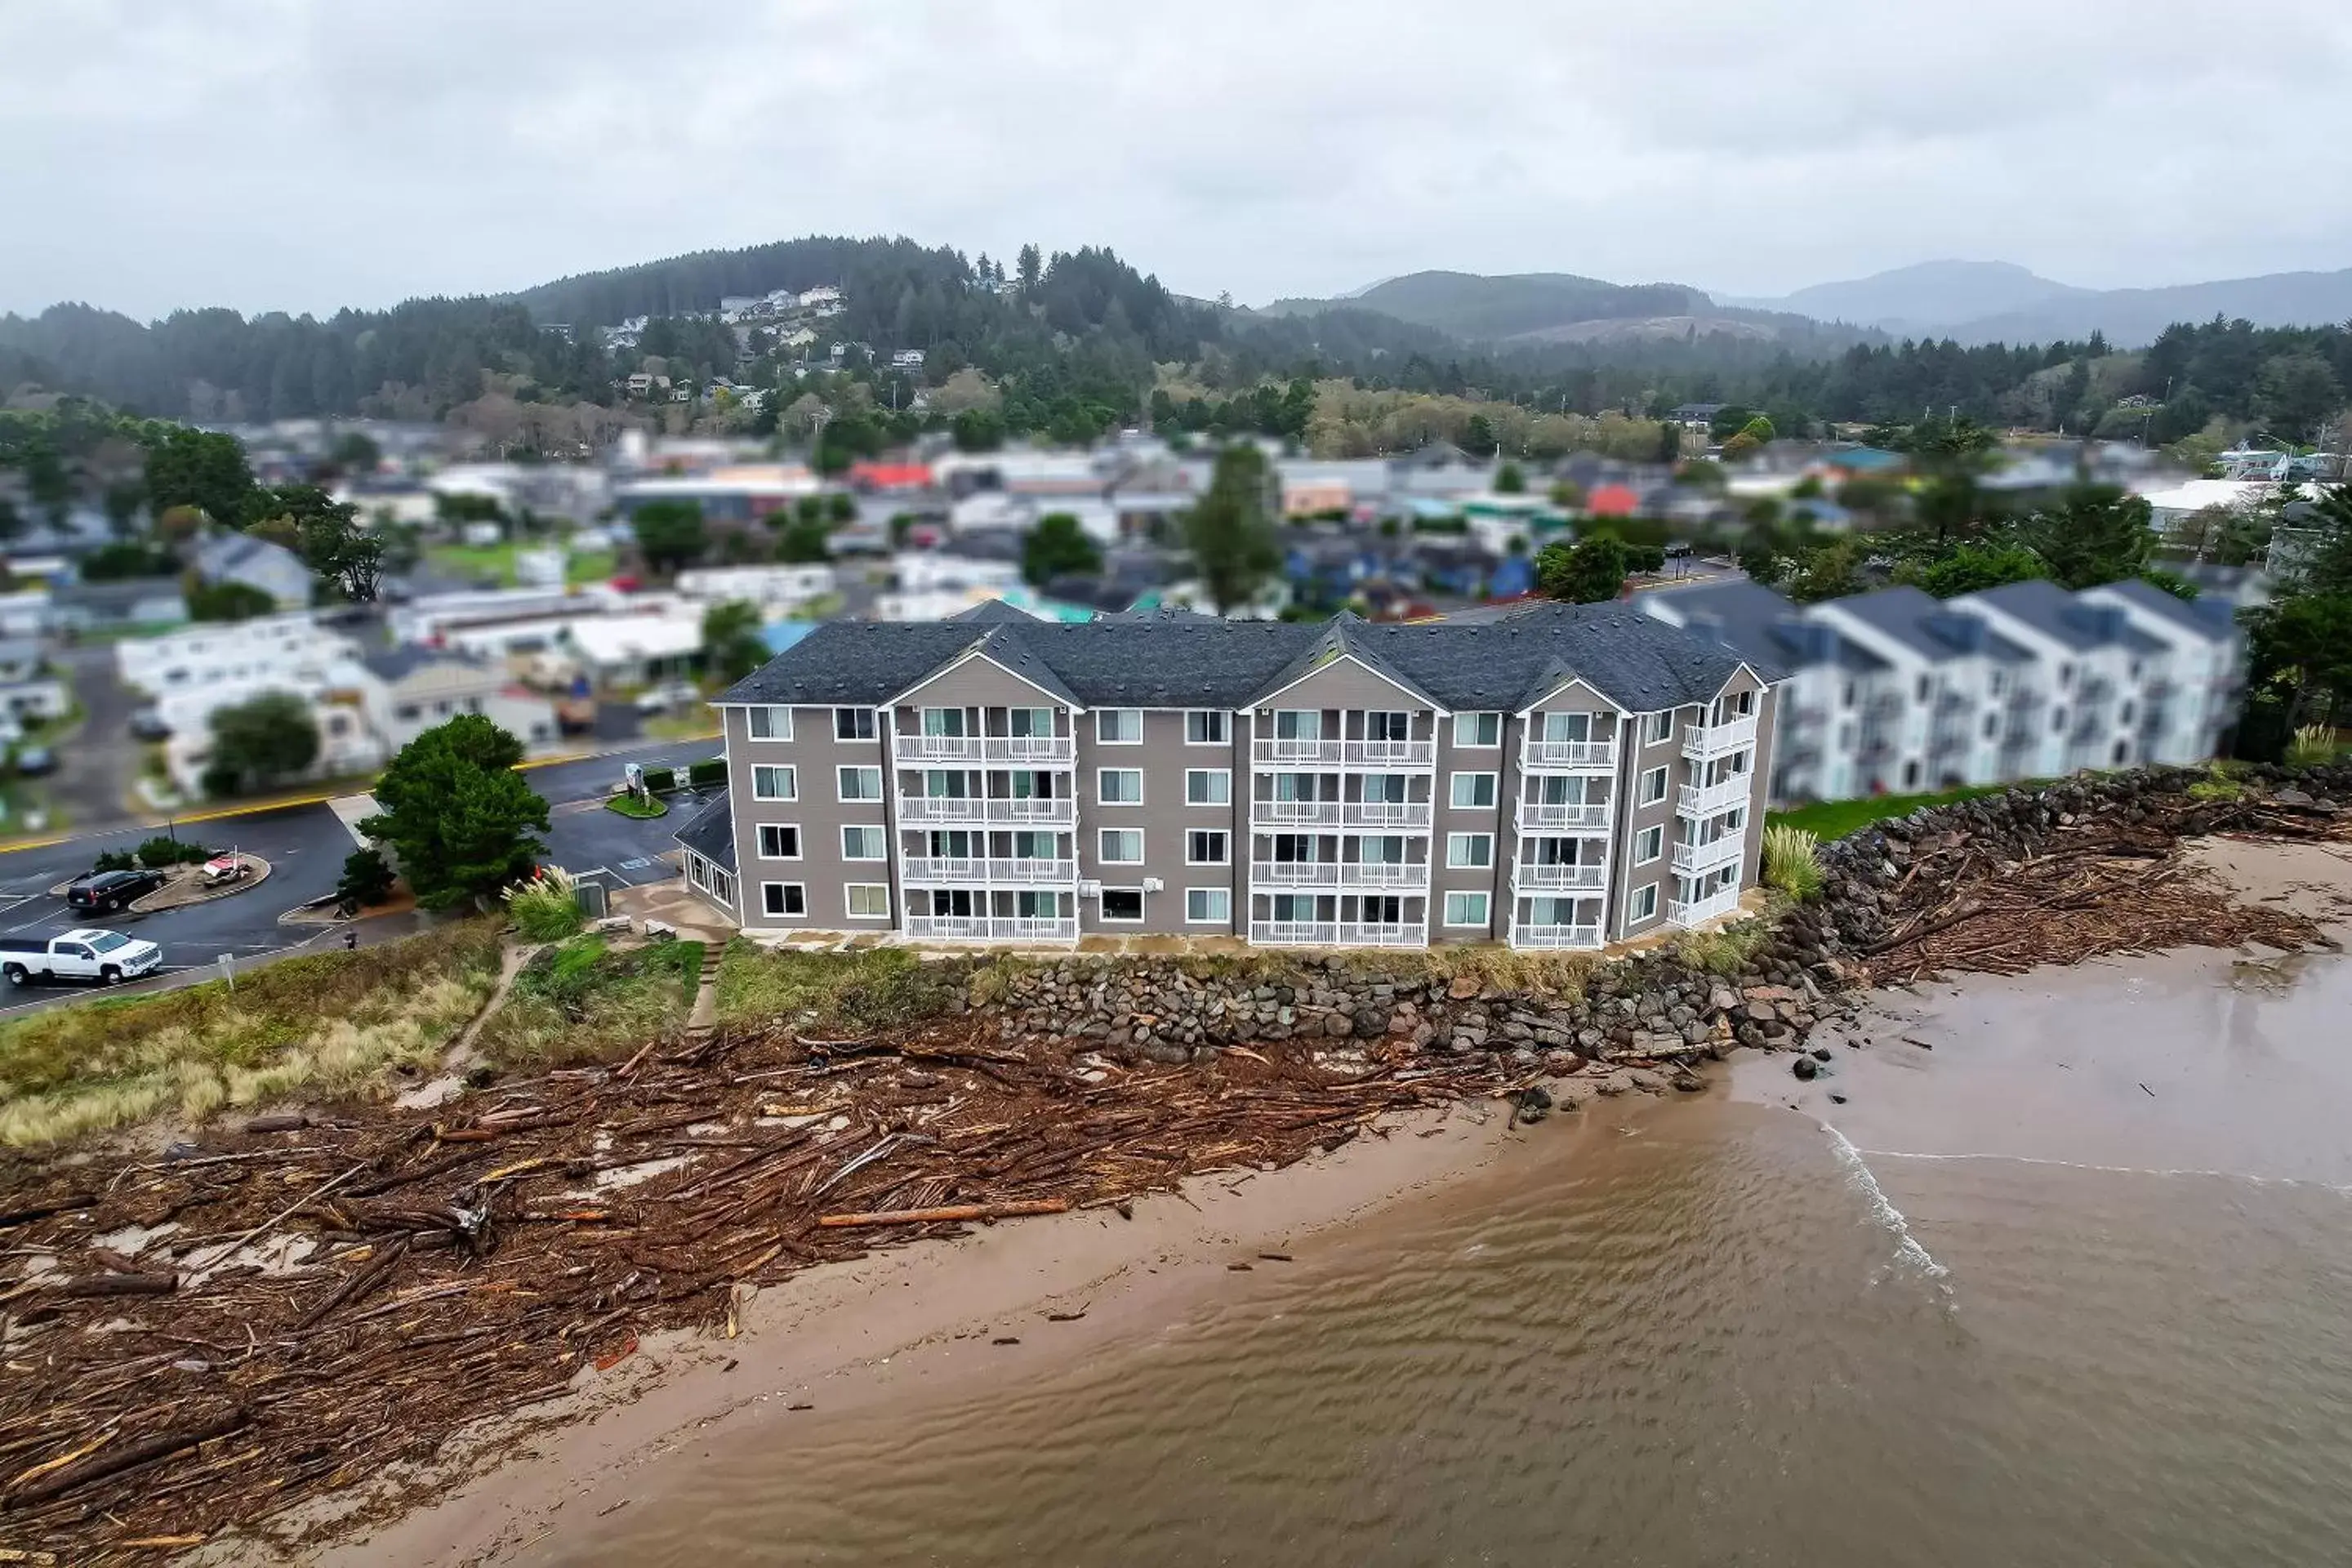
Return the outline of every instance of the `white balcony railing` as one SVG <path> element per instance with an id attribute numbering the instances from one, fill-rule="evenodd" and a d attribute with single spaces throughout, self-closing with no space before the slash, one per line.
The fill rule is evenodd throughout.
<path id="1" fill-rule="evenodd" d="M 1068 826 L 1076 824 L 1076 801 L 1066 798 L 1016 797 L 994 798 L 901 795 L 898 803 L 900 821 L 909 825 L 950 824 L 994 824 L 1033 826 Z"/>
<path id="2" fill-rule="evenodd" d="M 1432 820 L 1432 807 L 1428 801 L 1412 802 L 1348 801 L 1342 803 L 1342 825 L 1355 827 L 1427 827 Z"/>
<path id="3" fill-rule="evenodd" d="M 1679 789 L 1676 809 L 1680 815 L 1705 817 L 1748 804 L 1753 776 L 1744 774 L 1719 784 L 1709 785 L 1684 784 Z"/>
<path id="4" fill-rule="evenodd" d="M 1603 773 L 1612 771 L 1616 763 L 1615 741 L 1585 742 L 1529 740 L 1523 741 L 1521 760 L 1523 771 L 1561 771 Z"/>
<path id="5" fill-rule="evenodd" d="M 903 879 L 909 884 L 1065 884 L 1076 880 L 1076 861 L 1067 858 L 1009 858 L 909 857 L 904 861 Z"/>
<path id="6" fill-rule="evenodd" d="M 1297 825 L 1338 826 L 1341 819 L 1341 803 L 1337 801 L 1260 799 L 1252 802 L 1252 822 L 1260 825 Z"/>
<path id="7" fill-rule="evenodd" d="M 1252 742 L 1253 763 L 1270 766 L 1324 764 L 1354 768 L 1429 769 L 1434 765 L 1434 742 L 1423 740 L 1382 741 L 1351 740 L 1261 739 Z"/>
<path id="8" fill-rule="evenodd" d="M 1418 947 L 1426 945 L 1426 929 L 1424 924 L 1417 922 L 1341 922 L 1338 929 L 1338 944 L 1343 946 Z"/>
<path id="9" fill-rule="evenodd" d="M 1513 926 L 1508 942 L 1513 948 L 1538 950 L 1597 949 L 1601 945 L 1600 926 L 1595 924 L 1525 924 Z"/>
<path id="10" fill-rule="evenodd" d="M 1076 759 L 1075 740 L 1068 736 L 1014 737 L 1011 736 L 966 737 L 922 735 L 900 735 L 896 740 L 895 757 L 900 763 L 916 764 L 953 763 L 1022 765 L 1051 764 L 1072 765 Z"/>
<path id="11" fill-rule="evenodd" d="M 1252 921 L 1249 928 L 1249 939 L 1252 943 L 1262 945 L 1336 945 L 1339 927 L 1335 922 L 1306 921 Z"/>
<path id="12" fill-rule="evenodd" d="M 1668 917 L 1671 923 L 1688 927 L 1736 911 L 1739 904 L 1739 889 L 1735 884 L 1696 900 L 1669 900 Z"/>
<path id="13" fill-rule="evenodd" d="M 905 921 L 907 936 L 916 940 L 1000 942 L 1073 942 L 1079 936 L 1076 920 L 1035 917 L 909 916 Z"/>
<path id="14" fill-rule="evenodd" d="M 1689 761 L 1705 761 L 1753 745 L 1757 732 L 1757 717 L 1751 714 L 1738 717 L 1721 723 L 1686 728 L 1682 754 Z"/>
<path id="15" fill-rule="evenodd" d="M 1252 864 L 1253 885 L 1272 888 L 1361 889 L 1419 889 L 1426 884 L 1428 870 L 1426 864 L 1324 860 L 1315 861 L 1256 861 Z"/>
<path id="16" fill-rule="evenodd" d="M 1574 892 L 1604 890 L 1609 870 L 1605 865 L 1514 863 L 1512 879 L 1515 889 L 1538 892 L 1566 891 Z"/>
<path id="17" fill-rule="evenodd" d="M 1606 831 L 1610 819 L 1610 808 L 1608 803 L 1584 804 L 1547 804 L 1521 799 L 1516 812 L 1517 825 L 1521 831 L 1549 830 L 1567 830 Z"/>
<path id="18" fill-rule="evenodd" d="M 1697 843 L 1684 842 L 1675 845 L 1671 861 L 1673 870 L 1682 875 L 1696 875 L 1738 862 L 1744 855 L 1745 835 L 1732 832 L 1710 842 Z"/>

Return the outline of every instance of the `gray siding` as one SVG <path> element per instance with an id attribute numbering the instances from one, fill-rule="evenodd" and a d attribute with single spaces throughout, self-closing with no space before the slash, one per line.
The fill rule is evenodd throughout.
<path id="1" fill-rule="evenodd" d="M 1246 763 L 1237 766 L 1228 715 L 1229 742 L 1222 747 L 1185 743 L 1186 710 L 1145 710 L 1141 744 L 1106 744 L 1097 740 L 1097 713 L 1089 712 L 1078 721 L 1079 794 L 1082 831 L 1078 852 L 1081 878 L 1112 888 L 1140 887 L 1148 877 L 1160 879 L 1161 890 L 1145 893 L 1143 924 L 1104 921 L 1099 900 L 1080 900 L 1080 924 L 1087 932 L 1209 935 L 1231 933 L 1232 921 L 1223 927 L 1187 924 L 1185 891 L 1190 888 L 1226 888 L 1233 921 L 1245 921 L 1246 816 L 1234 809 L 1246 797 Z M 1186 773 L 1196 768 L 1233 772 L 1226 806 L 1192 806 L 1186 802 Z M 1101 802 L 1098 769 L 1140 769 L 1144 799 L 1139 806 Z M 1138 829 L 1144 835 L 1142 865 L 1104 864 L 1100 858 L 1100 834 L 1106 829 Z M 1196 828 L 1225 833 L 1227 862 L 1221 866 L 1187 864 L 1187 834 Z"/>
<path id="2" fill-rule="evenodd" d="M 899 909 L 891 862 L 844 862 L 840 827 L 848 825 L 888 826 L 889 772 L 879 731 L 875 741 L 837 742 L 833 708 L 793 708 L 792 742 L 751 740 L 746 709 L 722 709 L 734 820 L 737 875 L 746 931 L 890 930 Z M 845 804 L 838 799 L 837 769 L 844 764 L 883 767 L 886 800 Z M 852 881 L 892 886 L 892 921 L 849 919 L 845 887 Z M 752 768 L 762 763 L 794 766 L 798 799 L 791 803 L 755 800 Z M 764 913 L 762 883 L 801 883 L 805 889 L 807 914 L 803 919 L 772 918 Z M 801 858 L 796 861 L 761 859 L 758 853 L 761 824 L 790 824 L 799 828 Z"/>

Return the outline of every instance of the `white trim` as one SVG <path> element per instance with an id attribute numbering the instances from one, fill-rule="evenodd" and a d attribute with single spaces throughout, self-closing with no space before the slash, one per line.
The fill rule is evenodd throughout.
<path id="1" fill-rule="evenodd" d="M 1111 925 L 1142 925 L 1148 921 L 1147 892 L 1140 887 L 1106 886 L 1097 892 L 1097 918 L 1100 923 Z M 1138 914 L 1131 920 L 1112 918 L 1108 913 L 1104 896 L 1113 892 L 1133 892 L 1138 899 Z"/>
<path id="2" fill-rule="evenodd" d="M 1185 923 L 1189 925 L 1214 925 L 1230 926 L 1232 922 L 1232 889 L 1224 887 L 1208 888 L 1186 888 L 1185 892 Z M 1225 906 L 1223 914 L 1195 917 L 1192 912 L 1192 900 L 1195 894 L 1212 895 L 1224 900 Z"/>
<path id="3" fill-rule="evenodd" d="M 1139 767 L 1098 767 L 1096 792 L 1097 805 L 1139 807 L 1145 804 L 1145 769 Z M 1136 776 L 1138 793 L 1133 800 L 1106 798 L 1102 785 L 1102 777 L 1111 773 L 1132 773 Z"/>
<path id="4" fill-rule="evenodd" d="M 882 728 L 878 716 L 873 709 L 856 706 L 836 704 L 832 707 L 832 739 L 837 744 L 854 744 L 880 740 Z M 840 734 L 839 714 L 845 713 L 863 714 L 871 721 L 868 734 L 845 736 Z"/>
<path id="5" fill-rule="evenodd" d="M 761 891 L 761 917 L 763 921 L 781 920 L 805 921 L 808 917 L 808 905 L 805 882 L 762 881 L 759 884 Z M 768 908 L 768 891 L 772 889 L 781 890 L 795 889 L 800 889 L 802 908 L 798 913 Z"/>
<path id="6" fill-rule="evenodd" d="M 1098 746 L 1141 746 L 1144 742 L 1147 710 L 1139 708 L 1105 708 L 1093 710 L 1097 733 L 1095 743 Z M 1113 713 L 1135 715 L 1136 731 L 1133 740 L 1109 738 L 1104 733 L 1103 721 L 1106 716 Z"/>
<path id="7" fill-rule="evenodd" d="M 844 884 L 844 911 L 845 920 L 888 921 L 892 918 L 890 888 L 887 883 L 870 883 L 850 882 Z M 878 890 L 882 895 L 883 912 L 879 914 L 860 914 L 851 908 L 850 892 L 858 889 Z"/>
<path id="8" fill-rule="evenodd" d="M 753 763 L 751 768 L 753 789 L 752 798 L 755 802 L 774 803 L 794 803 L 798 801 L 797 789 L 797 769 L 795 764 Z M 761 780 L 762 773 L 781 773 L 786 776 L 788 793 L 781 795 L 761 794 Z"/>
<path id="9" fill-rule="evenodd" d="M 1453 714 L 1454 729 L 1450 742 L 1452 750 L 1458 751 L 1501 749 L 1505 722 L 1511 715 L 1505 710 L 1466 710 Z M 1491 742 L 1465 742 L 1460 737 L 1460 723 L 1465 719 L 1483 718 L 1491 714 L 1496 720 L 1496 738 Z"/>
<path id="10" fill-rule="evenodd" d="M 745 706 L 747 740 L 764 742 L 790 742 L 795 740 L 793 709 L 789 705 L 768 704 L 749 704 Z M 780 713 L 783 716 L 781 733 L 762 735 L 756 732 L 756 715 L 763 712 L 770 714 Z"/>
<path id="11" fill-rule="evenodd" d="M 1444 867 L 1448 869 L 1494 869 L 1496 835 L 1491 832 L 1462 832 L 1449 831 L 1444 835 L 1445 851 Z M 1468 840 L 1486 839 L 1486 858 L 1482 863 L 1455 859 L 1454 852 L 1455 840 Z"/>
<path id="12" fill-rule="evenodd" d="M 1633 864 L 1638 867 L 1654 864 L 1664 856 L 1664 824 L 1654 824 L 1649 826 L 1638 829 L 1633 835 Z M 1642 841 L 1644 836 L 1656 835 L 1657 848 L 1646 857 L 1641 853 Z"/>
<path id="13" fill-rule="evenodd" d="M 880 804 L 886 796 L 887 782 L 883 776 L 884 770 L 877 764 L 837 764 L 836 769 L 836 789 L 837 804 Z M 862 788 L 863 776 L 869 773 L 875 775 L 876 791 L 873 795 L 853 794 L 844 788 L 845 775 L 855 773 L 859 776 Z"/>
<path id="14" fill-rule="evenodd" d="M 1184 863 L 1188 866 L 1230 866 L 1233 862 L 1233 834 L 1230 829 L 1222 828 L 1189 828 L 1184 830 Z M 1213 833 L 1223 840 L 1225 853 L 1223 858 L 1213 860 L 1195 859 L 1192 851 L 1195 836 Z"/>
<path id="15" fill-rule="evenodd" d="M 1486 928 L 1491 926 L 1491 893 L 1486 890 L 1448 890 L 1443 894 L 1444 903 L 1441 908 L 1441 926 L 1449 929 Z M 1477 900 L 1481 918 L 1475 920 L 1456 921 L 1451 918 L 1451 906 L 1454 899 Z"/>
<path id="16" fill-rule="evenodd" d="M 1640 771 L 1636 780 L 1636 808 L 1664 802 L 1670 793 L 1668 775 L 1671 764 L 1662 764 L 1654 768 Z M 1659 790 L 1655 795 L 1647 793 L 1646 781 L 1654 776 L 1659 780 Z"/>
<path id="17" fill-rule="evenodd" d="M 888 862 L 891 858 L 889 835 L 887 826 L 877 824 L 844 824 L 838 826 L 842 836 L 841 845 L 842 859 L 846 863 Z M 852 855 L 849 850 L 848 836 L 851 832 L 881 834 L 881 853 L 871 856 Z"/>
<path id="18" fill-rule="evenodd" d="M 1184 745 L 1199 747 L 1230 747 L 1233 742 L 1233 718 L 1236 716 L 1226 710 L 1213 709 L 1188 709 L 1180 710 L 1185 726 Z M 1190 718 L 1195 714 L 1202 714 L 1215 717 L 1224 721 L 1225 735 L 1222 740 L 1194 741 L 1190 736 Z"/>
<path id="19" fill-rule="evenodd" d="M 803 859 L 804 844 L 800 825 L 796 823 L 754 823 L 755 859 L 770 862 L 794 862 Z M 789 831 L 793 836 L 793 853 L 772 855 L 766 852 L 764 835 L 772 830 Z"/>
<path id="20" fill-rule="evenodd" d="M 1581 687 L 1612 712 L 1622 717 L 1633 711 L 1607 696 L 1580 674 L 1570 677 L 1557 687 L 1544 693 L 1524 708 L 1517 710 L 1515 716 L 1522 718 L 1542 708 L 1556 697 L 1574 687 Z"/>
<path id="21" fill-rule="evenodd" d="M 1654 881 L 1632 889 L 1628 895 L 1626 922 L 1628 928 L 1637 922 L 1657 919 L 1659 882 Z M 1638 912 L 1636 907 L 1645 893 L 1648 897 L 1650 907 L 1646 912 Z"/>
<path id="22" fill-rule="evenodd" d="M 1451 717 L 1451 711 L 1433 698 L 1405 684 L 1398 679 L 1366 663 L 1350 651 L 1341 651 L 1336 658 L 1317 665 L 1275 690 L 1259 695 L 1250 703 L 1253 710 L 1265 710 L 1272 706 L 1274 700 L 1309 679 L 1330 671 L 1342 662 L 1350 663 L 1367 674 L 1419 700 L 1427 709 L 1441 717 Z"/>
<path id="23" fill-rule="evenodd" d="M 1138 827 L 1097 827 L 1097 862 L 1100 865 L 1141 865 L 1145 863 L 1146 854 L 1143 828 Z M 1104 841 L 1106 837 L 1114 834 L 1133 835 L 1136 851 L 1132 858 L 1114 858 L 1108 854 Z"/>
<path id="24" fill-rule="evenodd" d="M 1484 811 L 1497 809 L 1500 802 L 1499 773 L 1494 770 L 1462 770 L 1450 772 L 1446 808 L 1455 810 Z M 1465 778 L 1486 778 L 1492 787 L 1492 797 L 1485 803 L 1464 804 L 1456 797 L 1455 782 Z"/>
<path id="25" fill-rule="evenodd" d="M 1003 673 L 1048 698 L 1053 707 L 1068 709 L 1074 716 L 1086 710 L 1068 699 L 990 658 L 980 647 L 974 646 L 928 673 L 908 688 L 877 706 L 894 709 L 925 686 L 952 672 L 965 663 L 976 660 L 987 663 Z"/>
<path id="26" fill-rule="evenodd" d="M 1232 804 L 1232 768 L 1186 768 L 1185 773 L 1184 805 L 1196 809 L 1213 809 L 1229 808 Z M 1224 782 L 1224 799 L 1211 801 L 1197 801 L 1192 798 L 1192 780 L 1195 775 L 1205 777 L 1221 777 Z"/>

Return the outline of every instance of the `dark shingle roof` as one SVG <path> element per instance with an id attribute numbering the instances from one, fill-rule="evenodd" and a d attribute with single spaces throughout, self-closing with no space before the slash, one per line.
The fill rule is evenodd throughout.
<path id="1" fill-rule="evenodd" d="M 980 602 L 947 618 L 951 622 L 985 625 L 1033 623 L 1037 618 L 1001 599 L 990 598 Z"/>
<path id="2" fill-rule="evenodd" d="M 1735 580 L 1644 596 L 1657 604 L 1668 605 L 1685 616 L 1685 627 L 1695 635 L 1712 636 L 1741 654 L 1790 669 L 1820 662 L 1833 662 L 1842 669 L 1868 674 L 1885 668 L 1886 660 L 1822 624 L 1804 622 L 1796 605 L 1776 591 L 1748 580 Z"/>
<path id="3" fill-rule="evenodd" d="M 2228 637 L 2232 628 L 2227 606 L 2210 605 L 2206 600 L 2185 601 L 2140 579 L 2129 579 L 2105 585 L 2105 590 L 2128 601 L 2132 605 L 2211 639 Z"/>
<path id="4" fill-rule="evenodd" d="M 387 681 L 397 682 L 421 668 L 440 664 L 458 664 L 479 669 L 488 665 L 487 658 L 457 649 L 427 647 L 404 644 L 363 654 L 361 661 L 367 668 Z"/>
<path id="5" fill-rule="evenodd" d="M 1618 604 L 1571 605 L 1539 603 L 1496 622 L 1480 625 L 1371 626 L 1349 616 L 1323 626 L 1174 617 L 976 627 L 957 623 L 827 623 L 717 700 L 728 704 L 878 704 L 895 698 L 975 647 L 1005 668 L 1079 707 L 1245 707 L 1308 671 L 1316 661 L 1344 651 L 1447 710 L 1522 709 L 1576 674 L 1629 710 L 1644 710 L 1710 700 L 1743 662 L 1738 653 Z M 1768 681 L 1781 677 L 1780 666 L 1746 659 Z"/>
<path id="6" fill-rule="evenodd" d="M 729 792 L 721 789 L 696 816 L 675 835 L 676 841 L 731 872 L 736 867 L 732 821 L 729 809 Z"/>

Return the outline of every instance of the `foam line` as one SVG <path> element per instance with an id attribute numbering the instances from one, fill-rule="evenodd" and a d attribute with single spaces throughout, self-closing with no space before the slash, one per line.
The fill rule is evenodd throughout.
<path id="1" fill-rule="evenodd" d="M 2161 1168 L 2132 1167 L 1987 1152 L 1937 1153 L 1875 1150 L 1864 1152 L 1873 1158 L 1895 1158 L 1923 1162 L 1999 1162 L 2062 1168 L 2105 1173 L 2141 1174 L 2163 1177 L 2202 1177 L 2265 1185 L 2319 1188 L 2344 1195 L 2352 1195 L 2352 1185 L 2199 1168 Z"/>
<path id="2" fill-rule="evenodd" d="M 1912 1234 L 1905 1217 L 1885 1195 L 1855 1145 L 1833 1126 L 1822 1121 L 1821 1128 L 1829 1137 L 1838 1158 L 1847 1170 L 1849 1184 L 1864 1196 L 1874 1218 L 1896 1237 L 1897 1258 L 1918 1268 L 1928 1278 L 1942 1279 L 1949 1272 L 1932 1257 Z"/>

